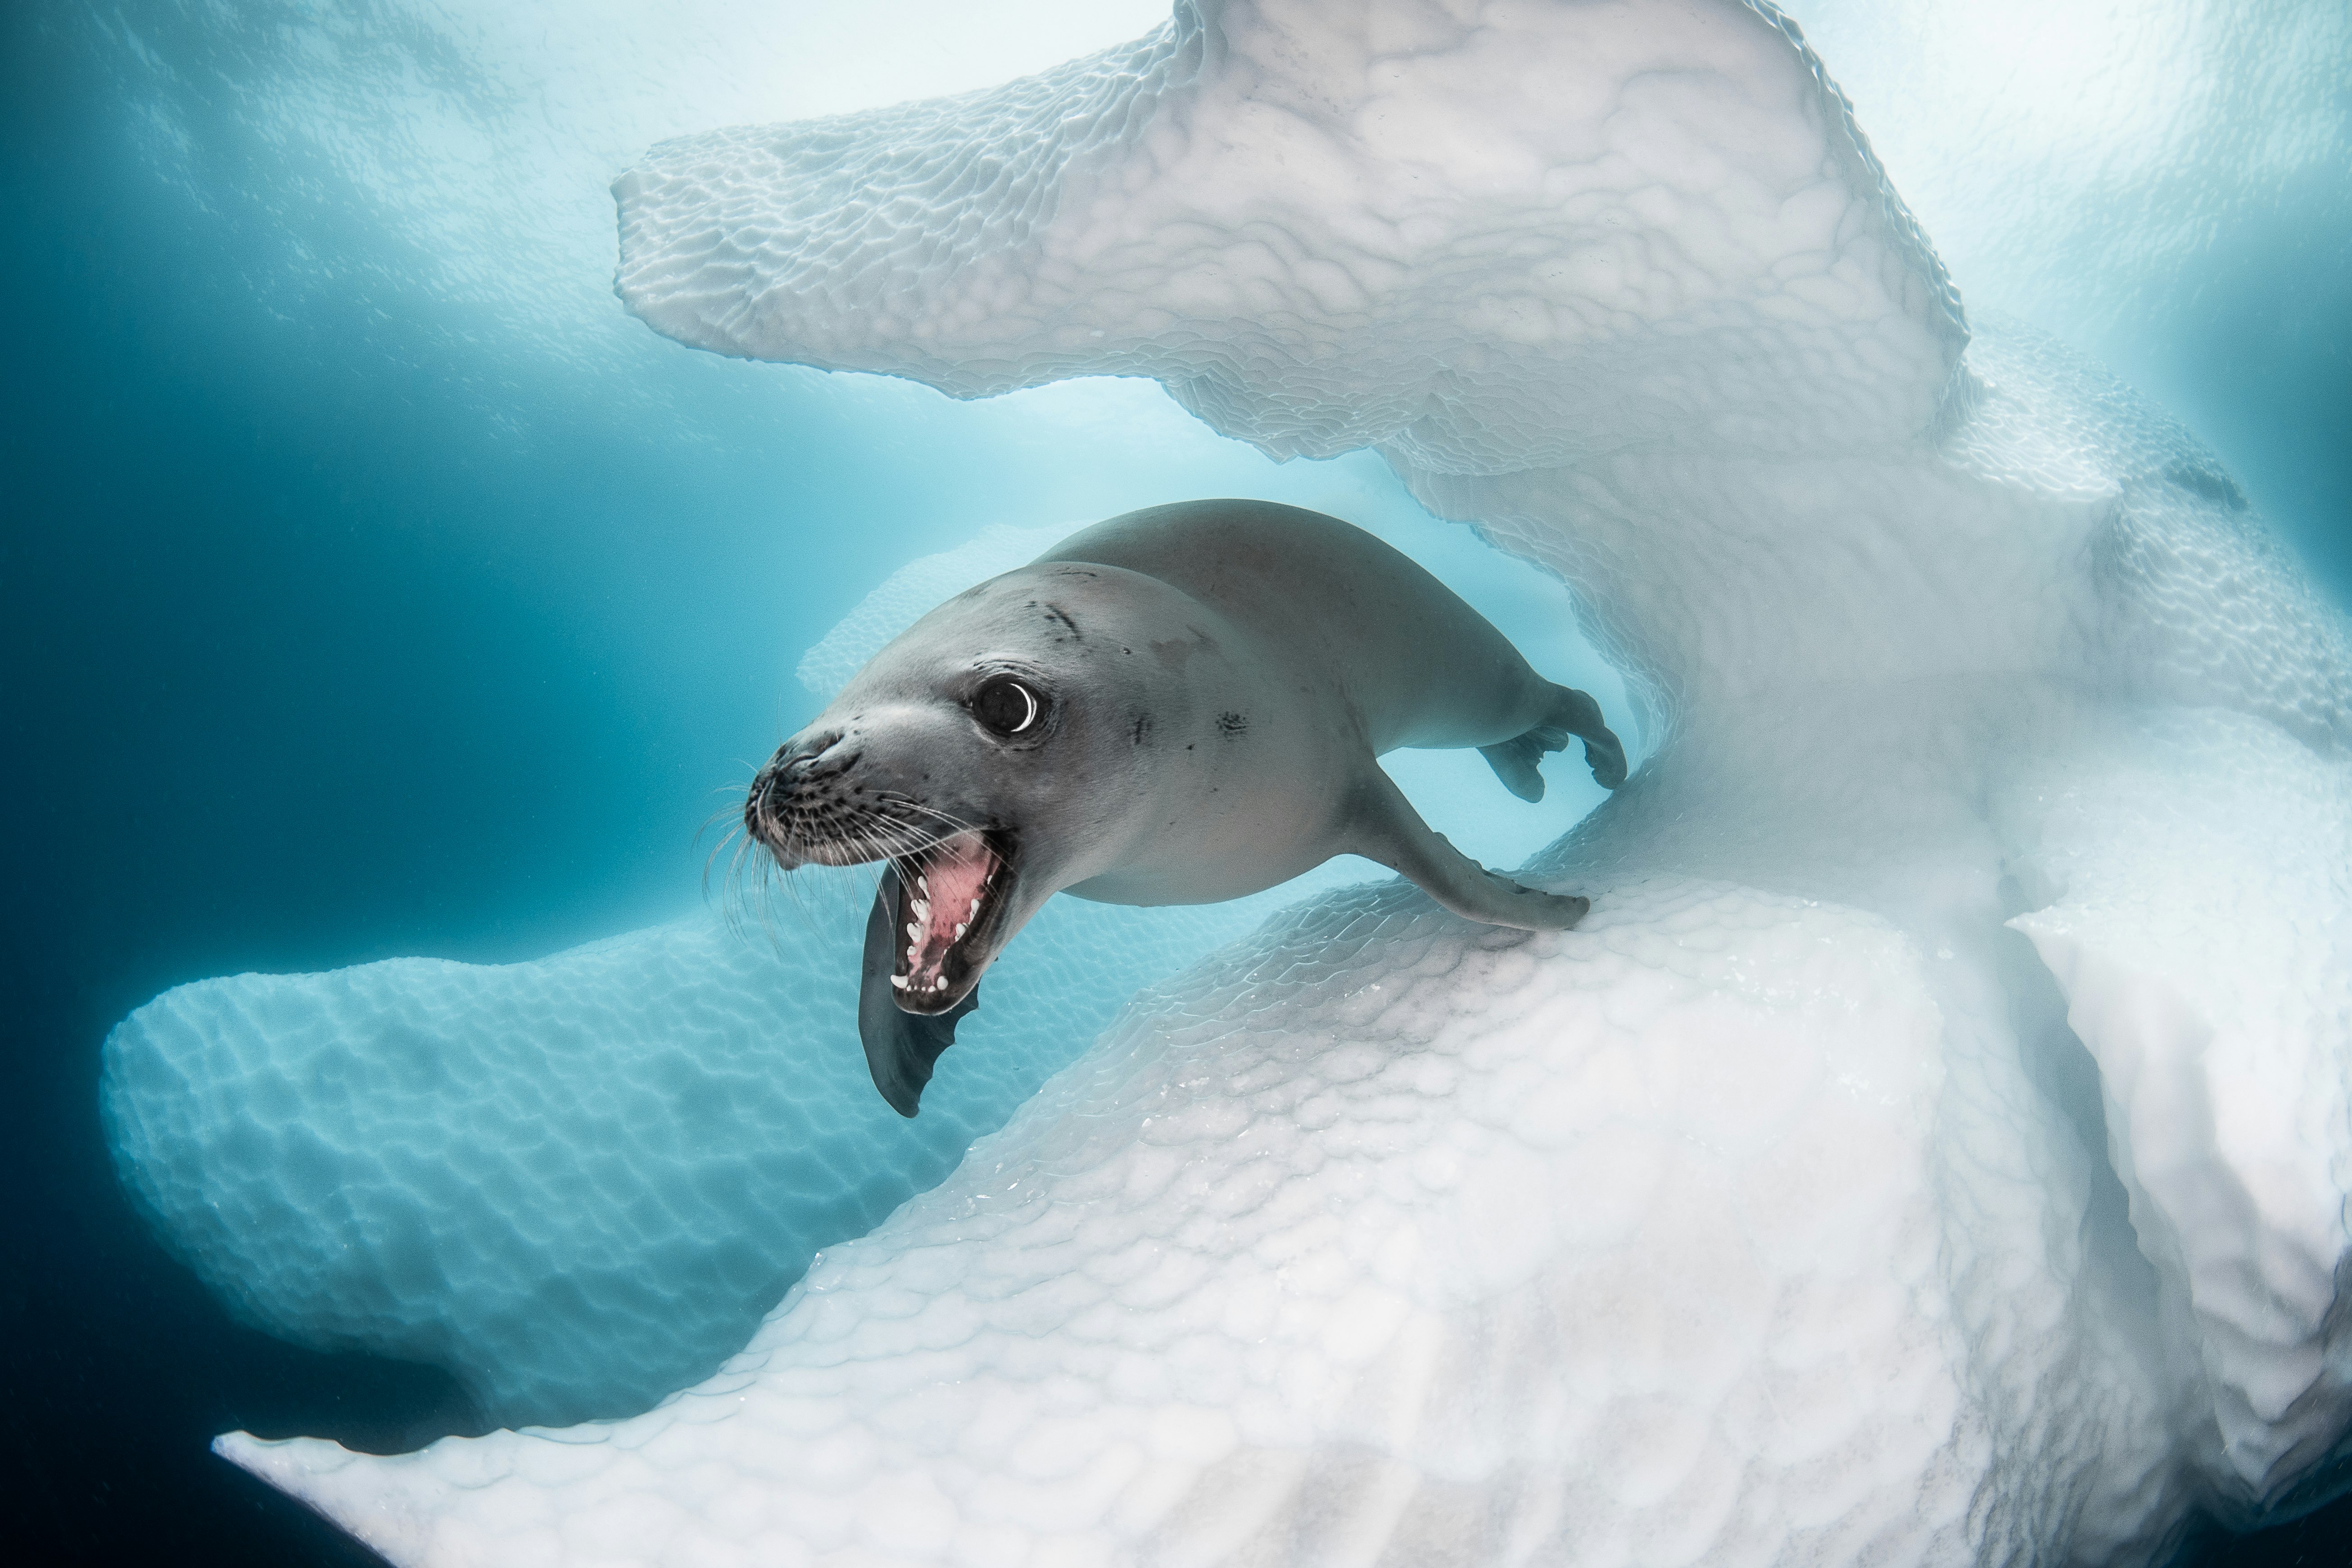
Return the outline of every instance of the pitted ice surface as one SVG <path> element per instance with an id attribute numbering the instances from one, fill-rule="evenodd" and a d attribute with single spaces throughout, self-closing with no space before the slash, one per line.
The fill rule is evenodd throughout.
<path id="1" fill-rule="evenodd" d="M 516 965 L 398 959 L 320 974 L 230 976 L 174 988 L 119 1024 L 107 1044 L 102 1096 L 109 1142 L 134 1199 L 164 1240 L 246 1322 L 313 1349 L 369 1352 L 449 1369 L 491 1424 L 519 1426 L 623 1415 L 701 1377 L 731 1352 L 817 1251 L 864 1231 L 952 1168 L 972 1137 L 993 1127 L 1108 1023 L 1134 987 L 1250 929 L 1274 905 L 1143 912 L 1061 900 L 1043 912 L 990 973 L 987 1007 L 965 1022 L 916 1123 L 898 1116 L 874 1093 L 856 1030 L 856 973 L 871 874 L 834 896 L 805 894 L 815 915 L 779 910 L 772 935 L 704 915 Z"/>
<path id="2" fill-rule="evenodd" d="M 2032 1539 L 2079 1500 L 2027 1497 L 1987 1516 L 1973 1505 L 2000 1432 L 1964 1351 L 1941 1191 L 1990 1157 L 1990 1201 L 2036 1234 L 2076 1235 L 2080 1194 L 2037 1180 L 2031 1161 L 2058 1144 L 2011 1062 L 1945 1059 L 1948 1023 L 1921 951 L 1882 920 L 1851 909 L 1666 876 L 1628 883 L 1578 931 L 1523 940 L 1437 913 L 1405 889 L 1337 896 L 1154 997 L 932 1192 L 824 1259 L 722 1373 L 636 1420 L 563 1434 L 504 1434 L 388 1461 L 233 1437 L 223 1451 L 349 1524 L 397 1563 L 520 1561 L 593 1513 L 599 1533 L 557 1561 L 1221 1562 L 1343 1535 L 1363 1562 L 1946 1562 Z M 2102 1374 L 2098 1399 L 2042 1410 L 2043 1459 L 2091 1442 L 2148 1467 L 2161 1405 L 2119 1346 L 2095 1335 L 2021 1342 L 2032 1379 L 2073 1362 Z M 2020 1274 L 2007 1229 L 1964 1262 L 2005 1276 L 2020 1326 L 2069 1328 L 2066 1296 L 2094 1288 L 2070 1251 L 2061 1278 Z M 1954 1119 L 1990 1149 L 1951 1148 Z"/>
<path id="3" fill-rule="evenodd" d="M 1158 986 L 933 1189 L 819 1259 L 722 1373 L 625 1421 L 451 1441 L 394 1458 L 230 1434 L 220 1450 L 405 1563 L 1918 1564 L 2152 1562 L 2200 1504 L 2241 1523 L 2320 1500 L 2345 1472 L 2352 1105 L 2352 671 L 2345 629 L 2216 458 L 2107 377 L 2028 329 L 1962 321 L 1956 296 L 1815 56 L 1761 0 L 1190 2 L 1153 37 L 987 94 L 665 143 L 620 181 L 623 299 L 659 331 L 722 352 L 907 374 L 965 396 L 1081 374 L 1153 376 L 1215 427 L 1284 455 L 1376 445 L 1429 508 L 1561 574 L 1664 738 L 1630 783 L 1522 874 L 1594 901 L 1578 931 L 1528 938 L 1464 924 L 1397 885 L 1332 894 Z"/>
<path id="4" fill-rule="evenodd" d="M 1630 444 L 1683 449 L 1853 448 L 1918 433 L 1934 420 L 1965 338 L 1956 295 L 1817 61 L 1769 5 L 1185 3 L 1156 35 L 999 89 L 797 125 L 722 130 L 663 143 L 619 179 L 622 298 L 656 331 L 723 353 L 904 374 L 969 397 L 1103 370 L 1153 376 L 1215 427 L 1282 456 L 1323 456 L 1382 443 L 1441 471 L 1486 473 L 1569 461 Z"/>

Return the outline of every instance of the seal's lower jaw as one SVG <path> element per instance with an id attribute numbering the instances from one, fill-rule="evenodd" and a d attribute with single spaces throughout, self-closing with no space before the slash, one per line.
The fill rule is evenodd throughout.
<path id="1" fill-rule="evenodd" d="M 1009 837 L 994 832 L 960 834 L 917 857 L 892 858 L 899 884 L 898 919 L 902 942 L 890 979 L 901 1011 L 934 1016 L 950 1010 L 972 988 L 993 956 L 1016 881 Z"/>

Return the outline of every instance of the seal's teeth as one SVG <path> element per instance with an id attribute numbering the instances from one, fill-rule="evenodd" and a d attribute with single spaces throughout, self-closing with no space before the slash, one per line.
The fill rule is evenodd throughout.
<path id="1" fill-rule="evenodd" d="M 982 900 L 975 898 L 971 900 L 968 916 L 976 916 L 982 906 Z"/>
<path id="2" fill-rule="evenodd" d="M 894 988 L 904 990 L 908 987 L 909 982 L 908 977 L 893 973 L 890 977 L 890 982 Z"/>
<path id="3" fill-rule="evenodd" d="M 929 907 L 928 900 L 917 899 L 910 900 L 909 906 L 912 912 L 919 919 L 929 918 Z"/>
<path id="4" fill-rule="evenodd" d="M 943 975 L 933 980 L 931 989 L 935 991 L 942 991 L 948 988 L 948 983 Z"/>
<path id="5" fill-rule="evenodd" d="M 907 960 L 911 964 L 915 962 L 918 952 L 917 946 L 911 945 L 907 950 Z"/>
<path id="6" fill-rule="evenodd" d="M 919 875 L 918 879 L 919 889 L 927 894 L 929 892 L 927 876 Z"/>
<path id="7" fill-rule="evenodd" d="M 905 933 L 910 941 L 919 941 L 920 936 L 919 927 L 915 922 L 908 922 L 905 927 Z"/>
<path id="8" fill-rule="evenodd" d="M 954 938 L 959 941 L 964 936 L 969 928 L 967 923 L 960 923 L 954 929 Z"/>

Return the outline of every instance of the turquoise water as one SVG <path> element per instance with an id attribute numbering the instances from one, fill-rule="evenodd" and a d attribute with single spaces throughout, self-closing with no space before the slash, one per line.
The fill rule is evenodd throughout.
<path id="1" fill-rule="evenodd" d="M 1596 681 L 1554 586 L 1424 520 L 1370 458 L 1278 467 L 1192 423 L 1148 384 L 1091 383 L 966 406 L 901 384 L 714 360 L 655 339 L 612 300 L 608 176 L 652 138 L 732 117 L 789 118 L 824 81 L 763 82 L 718 21 L 649 53 L 659 23 L 583 13 L 566 28 L 530 12 L 20 4 L 0 22 L 0 113 L 12 212 L 0 265 L 10 311 L 0 563 L 12 868 L 5 958 L 12 1266 L 1 1286 L 18 1506 L 67 1561 L 362 1562 L 365 1553 L 205 1452 L 217 1430 L 311 1431 L 389 1448 L 470 1426 L 476 1414 L 436 1370 L 310 1354 L 240 1329 L 145 1237 L 114 1184 L 95 1120 L 96 1046 L 109 1025 L 167 985 L 215 973 L 329 968 L 405 952 L 512 961 L 669 917 L 700 901 L 701 823 L 815 700 L 791 678 L 798 655 L 895 566 L 993 525 L 1079 521 L 1185 494 L 1258 494 L 1342 513 L 1409 542 L 1560 679 Z M 2326 582 L 2352 589 L 2352 200 L 2345 159 L 2291 162 L 2273 192 L 2173 245 L 2250 146 L 2342 123 L 2347 71 L 2328 97 L 2234 104 L 2245 138 L 2165 173 L 2171 207 L 2107 192 L 2118 209 L 2014 258 L 1992 237 L 1946 246 L 1970 297 L 2035 319 L 2103 355 L 2210 441 Z M 1931 230 L 1970 187 L 1954 177 L 1922 197 L 1905 172 L 1939 156 L 1934 123 L 1873 118 L 1901 73 L 1837 54 L 1838 7 L 1814 31 Z M 1493 860 L 1508 861 L 1565 828 L 1580 802 L 1567 796 L 1529 816 L 1462 805 L 1430 815 Z M 2352 1561 L 2343 1510 L 2213 1561 Z M 1000 75 L 1089 47 L 1087 38 L 971 64 Z M 957 86 L 941 64 L 925 46 L 908 90 Z M 2095 236 L 2128 230 L 2140 250 L 2101 251 Z"/>

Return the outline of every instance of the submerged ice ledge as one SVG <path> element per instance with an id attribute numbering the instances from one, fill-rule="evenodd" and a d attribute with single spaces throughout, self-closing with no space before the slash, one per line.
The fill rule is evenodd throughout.
<path id="1" fill-rule="evenodd" d="M 802 889 L 807 908 L 780 908 L 772 931 L 740 931 L 707 914 L 513 966 L 401 958 L 322 974 L 233 976 L 175 988 L 124 1019 L 108 1041 L 102 1102 L 110 1140 L 140 1209 L 241 1321 L 315 1350 L 364 1352 L 448 1369 L 491 1426 L 556 1425 L 639 1411 L 731 1355 L 818 1250 L 867 1231 L 910 1194 L 934 1184 L 1108 1024 L 1133 990 L 1246 931 L 1269 906 L 1159 913 L 1068 904 L 1041 916 L 1002 973 L 919 1122 L 899 1118 L 871 1089 L 854 1025 L 860 908 L 872 888 L 845 875 L 839 889 Z"/>
<path id="2" fill-rule="evenodd" d="M 2352 673 L 2342 617 L 2315 597 L 2211 457 L 2107 378 L 2021 329 L 1966 334 L 1950 287 L 1796 31 L 1762 4 L 1266 4 L 1182 6 L 1159 35 L 992 94 L 665 144 L 621 181 L 624 299 L 661 331 L 722 352 L 914 375 L 966 396 L 1082 373 L 1153 375 L 1213 426 L 1282 454 L 1377 445 L 1431 508 L 1559 573 L 1668 731 L 1652 763 L 1536 868 L 1596 903 L 1582 930 L 1519 942 L 1459 923 L 1397 888 L 1339 893 L 1164 986 L 928 1194 L 824 1257 L 720 1374 L 628 1421 L 445 1443 L 393 1459 L 231 1435 L 221 1449 L 402 1561 L 1970 1563 L 2145 1560 L 2200 1501 L 2242 1522 L 2278 1504 L 2343 1446 L 2352 945 Z"/>

